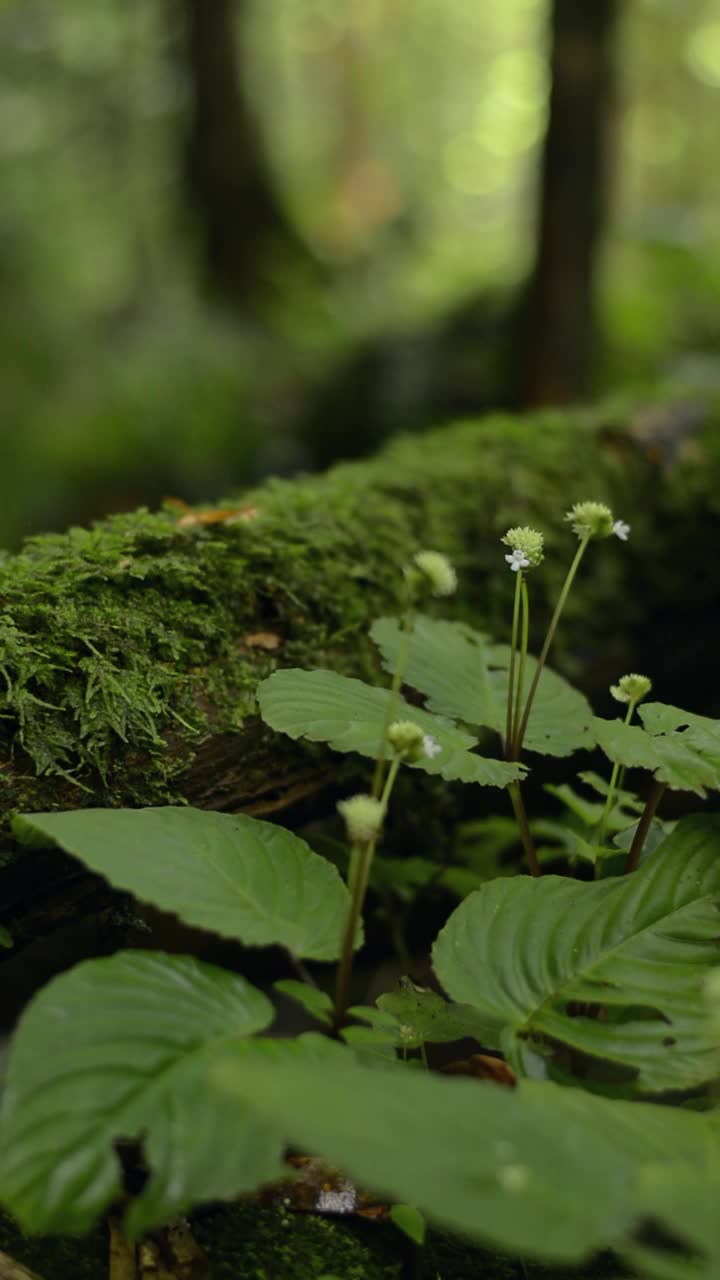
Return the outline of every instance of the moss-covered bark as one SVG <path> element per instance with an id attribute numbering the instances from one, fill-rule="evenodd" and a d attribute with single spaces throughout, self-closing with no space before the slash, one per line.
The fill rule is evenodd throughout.
<path id="1" fill-rule="evenodd" d="M 401 567 L 418 546 L 438 546 L 457 560 L 462 585 L 452 609 L 491 628 L 504 629 L 510 585 L 497 539 L 510 523 L 535 522 L 548 533 L 549 555 L 539 587 L 552 593 L 571 549 L 560 518 L 571 501 L 588 495 L 609 500 L 634 527 L 631 544 L 604 549 L 580 581 L 565 636 L 593 603 L 592 628 L 580 657 L 592 662 L 607 649 L 621 654 L 629 627 L 648 606 L 657 610 L 664 586 L 673 605 L 698 605 L 699 578 L 718 580 L 712 558 L 702 554 L 702 519 L 715 512 L 718 481 L 717 411 L 707 405 L 697 409 L 685 448 L 669 459 L 657 450 L 657 440 L 685 421 L 680 410 L 618 406 L 470 422 L 397 442 L 372 462 L 340 466 L 319 477 L 267 484 L 233 505 L 251 509 L 242 517 L 212 524 L 183 524 L 175 511 L 114 516 L 91 529 L 31 538 L 22 553 L 0 563 L 0 666 L 4 685 L 0 707 L 0 792 L 5 810 L 186 800 L 216 808 L 262 807 L 278 787 L 293 793 L 312 783 L 302 751 L 269 742 L 254 716 L 254 685 L 276 665 L 328 665 L 359 673 L 374 665 L 365 631 L 371 619 L 398 606 Z M 685 568 L 669 584 L 663 571 L 672 544 L 699 551 L 690 574 Z"/>

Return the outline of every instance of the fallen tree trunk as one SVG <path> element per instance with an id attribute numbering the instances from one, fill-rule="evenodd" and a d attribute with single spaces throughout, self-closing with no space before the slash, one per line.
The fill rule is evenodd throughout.
<path id="1" fill-rule="evenodd" d="M 567 657 L 583 624 L 586 633 L 573 659 L 601 680 L 615 678 L 634 625 L 674 608 L 703 610 L 718 576 L 712 558 L 701 553 L 718 485 L 717 410 L 709 404 L 657 404 L 542 413 L 523 417 L 492 417 L 397 441 L 370 462 L 338 466 L 322 476 L 270 482 L 228 508 L 212 513 L 140 512 L 108 518 L 93 528 L 31 538 L 22 553 L 0 562 L 0 667 L 5 685 L 0 706 L 0 782 L 4 811 L 185 802 L 211 808 L 267 813 L 316 785 L 319 755 L 268 733 L 255 716 L 254 687 L 275 666 L 331 666 L 354 675 L 378 671 L 366 630 L 374 617 L 399 608 L 403 564 L 422 545 L 444 550 L 457 562 L 461 584 L 450 611 L 503 635 L 506 630 L 511 587 L 498 538 L 510 524 L 533 523 L 546 532 L 548 553 L 541 581 L 533 582 L 535 621 L 539 626 L 565 570 L 571 547 L 562 514 L 575 499 L 606 498 L 634 528 L 628 547 L 613 543 L 581 576 L 563 632 Z M 682 555 L 695 556 L 690 574 Z"/>

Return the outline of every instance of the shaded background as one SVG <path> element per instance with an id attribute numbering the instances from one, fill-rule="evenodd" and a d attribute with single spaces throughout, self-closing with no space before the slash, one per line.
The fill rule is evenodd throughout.
<path id="1" fill-rule="evenodd" d="M 500 406 L 562 403 L 631 384 L 720 382 L 720 166 L 716 163 L 720 93 L 720 0 L 504 0 L 498 4 L 448 0 L 62 0 L 0 0 L 0 545 L 13 549 L 23 535 L 170 498 L 211 502 L 273 471 L 287 474 L 372 450 L 386 434 Z"/>

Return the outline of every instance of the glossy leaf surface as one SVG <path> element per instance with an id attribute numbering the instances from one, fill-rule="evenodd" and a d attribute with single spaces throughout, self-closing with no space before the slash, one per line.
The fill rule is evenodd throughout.
<path id="1" fill-rule="evenodd" d="M 684 819 L 634 875 L 591 884 L 554 876 L 494 881 L 470 896 L 455 911 L 435 942 L 433 967 L 451 999 L 474 1005 L 495 1028 L 489 1044 L 502 1050 L 516 1071 L 540 1075 L 562 1060 L 563 1070 L 583 1069 L 589 1059 L 614 1066 L 622 1079 L 632 1082 L 640 1092 L 691 1088 L 714 1078 L 718 1066 L 707 1038 L 702 982 L 705 973 L 716 963 L 720 929 L 720 819 L 709 817 Z"/>
<path id="2" fill-rule="evenodd" d="M 707 791 L 720 789 L 720 723 L 658 703 L 640 706 L 639 712 L 645 727 L 624 724 L 622 720 L 593 719 L 593 730 L 598 744 L 610 759 L 627 767 L 636 767 L 651 770 L 658 781 L 665 783 L 673 789 L 692 791 L 704 798 Z"/>
<path id="3" fill-rule="evenodd" d="M 295 739 L 303 737 L 326 743 L 340 752 L 356 752 L 374 759 L 378 754 L 390 695 L 389 690 L 373 687 L 331 671 L 289 669 L 276 672 L 258 686 L 258 697 L 263 719 L 272 727 Z M 443 749 L 431 758 L 426 756 L 408 766 L 449 779 L 502 787 L 525 774 L 524 766 L 486 758 L 470 752 L 477 740 L 451 724 L 397 698 L 394 705 L 393 719 L 411 719 L 426 733 L 434 737 Z"/>
<path id="4" fill-rule="evenodd" d="M 645 1194 L 638 1209 L 640 1181 L 648 1161 L 659 1167 L 688 1164 L 706 1137 L 705 1117 L 647 1104 L 612 1101 L 573 1089 L 525 1081 L 514 1090 L 462 1079 L 449 1080 L 406 1068 L 372 1069 L 337 1061 L 331 1073 L 276 1061 L 261 1068 L 251 1055 L 237 1054 L 232 1064 L 220 1064 L 212 1076 L 217 1086 L 258 1106 L 280 1126 L 290 1141 L 333 1162 L 368 1189 L 412 1205 L 432 1221 L 514 1253 L 560 1262 L 574 1262 L 623 1239 L 652 1207 Z M 708 1191 L 701 1199 L 705 1214 L 716 1214 L 715 1196 Z"/>
<path id="5" fill-rule="evenodd" d="M 141 1232 L 197 1202 L 248 1190 L 281 1173 L 281 1143 L 274 1129 L 257 1118 L 244 1100 L 229 1098 L 220 1106 L 205 1084 L 213 1054 L 269 1025 L 274 1011 L 265 996 L 241 978 L 190 958 L 136 951 L 85 962 L 54 980 L 30 1003 L 11 1045 L 0 1118 L 0 1197 L 27 1231 L 74 1234 L 86 1231 L 121 1189 L 121 1167 L 113 1145 L 118 1140 L 141 1140 L 152 1175 L 129 1215 L 130 1230 Z"/>
<path id="6" fill-rule="evenodd" d="M 465 624 L 442 621 L 420 616 L 415 623 L 404 681 L 427 695 L 428 710 L 504 734 L 510 651 L 508 646 L 490 644 L 487 639 Z M 565 756 L 580 748 L 593 746 L 591 731 L 592 712 L 585 698 L 556 673 L 546 667 L 540 679 L 525 738 L 525 748 L 544 754 Z M 396 619 L 382 618 L 373 625 L 370 634 L 380 649 L 386 668 L 393 669 L 397 658 L 400 630 Z M 536 668 L 535 658 L 527 656 L 524 688 L 526 693 Z"/>
<path id="7" fill-rule="evenodd" d="M 13 824 L 18 837 L 56 843 L 116 886 L 164 910 L 174 912 L 187 923 L 253 945 L 282 945 L 303 958 L 332 961 L 339 954 L 341 931 L 348 904 L 348 893 L 335 868 L 295 835 L 282 827 L 243 815 L 230 815 L 182 807 L 164 807 L 135 810 L 93 809 L 21 816 Z"/>

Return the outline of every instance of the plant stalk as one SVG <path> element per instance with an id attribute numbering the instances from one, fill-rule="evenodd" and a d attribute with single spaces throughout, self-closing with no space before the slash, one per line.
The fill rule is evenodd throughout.
<path id="1" fill-rule="evenodd" d="M 395 708 L 407 664 L 414 623 L 415 610 L 411 604 L 407 609 L 403 618 L 397 658 L 390 687 L 386 711 L 373 780 L 371 792 L 374 798 L 378 798 L 382 788 L 385 769 L 389 729 L 395 717 Z"/>
<path id="2" fill-rule="evenodd" d="M 358 923 L 361 917 L 377 841 L 377 837 L 365 843 L 354 845 L 351 857 L 349 881 L 350 903 L 343 930 L 340 959 L 337 973 L 334 1016 L 334 1024 L 336 1031 L 343 1025 L 348 1003 L 354 956 L 354 945 Z M 391 762 L 380 801 L 385 813 L 403 757 L 397 753 Z"/>
<path id="3" fill-rule="evenodd" d="M 537 877 L 541 875 L 541 871 L 533 838 L 530 830 L 519 783 L 514 781 L 507 786 L 522 841 L 531 875 Z"/>
<path id="4" fill-rule="evenodd" d="M 602 845 L 605 838 L 607 824 L 611 811 L 620 771 L 620 763 L 616 761 L 613 766 L 607 796 L 597 831 L 596 843 Z M 637 703 L 630 701 L 624 720 L 624 725 L 629 725 Z"/>
<path id="5" fill-rule="evenodd" d="M 512 731 L 512 758 L 517 759 L 520 752 L 519 733 L 526 660 L 528 647 L 529 625 L 529 602 L 526 582 L 523 578 L 522 587 L 522 619 L 520 656 Z"/>
<path id="6" fill-rule="evenodd" d="M 513 738 L 514 694 L 515 669 L 520 610 L 522 579 L 522 570 L 518 570 L 516 577 L 513 611 L 510 656 L 508 672 L 507 706 L 506 721 L 505 750 L 507 754 L 511 751 Z"/>
<path id="7" fill-rule="evenodd" d="M 517 737 L 517 756 L 521 750 L 538 684 L 566 602 L 575 577 L 585 551 L 590 540 L 590 535 L 586 535 L 580 542 L 560 593 L 545 639 L 543 646 L 530 687 Z"/>
<path id="8" fill-rule="evenodd" d="M 647 799 L 645 807 L 635 832 L 624 870 L 624 874 L 629 874 L 636 870 L 652 820 L 668 785 L 655 780 Z"/>

